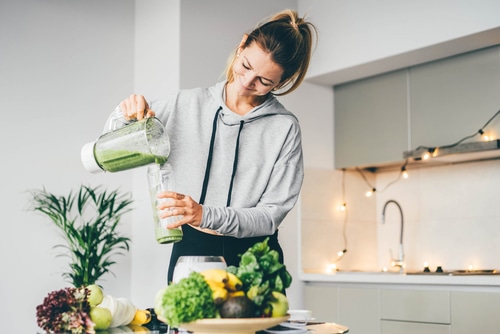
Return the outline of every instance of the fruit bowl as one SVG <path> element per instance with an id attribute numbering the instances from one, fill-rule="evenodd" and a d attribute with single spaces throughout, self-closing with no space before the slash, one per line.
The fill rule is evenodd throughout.
<path id="1" fill-rule="evenodd" d="M 281 317 L 255 318 L 225 318 L 201 319 L 185 324 L 181 324 L 179 327 L 194 333 L 195 334 L 255 334 L 255 332 L 270 328 L 279 324 L 285 321 L 289 318 L 289 315 Z M 163 321 L 162 317 L 158 317 L 159 320 Z"/>

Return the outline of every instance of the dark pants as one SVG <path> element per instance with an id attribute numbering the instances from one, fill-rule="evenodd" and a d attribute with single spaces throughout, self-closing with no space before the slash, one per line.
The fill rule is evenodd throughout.
<path id="1" fill-rule="evenodd" d="M 271 249 L 278 250 L 280 262 L 283 263 L 283 252 L 278 242 L 278 230 L 273 235 L 268 236 L 245 238 L 239 238 L 224 236 L 219 236 L 205 233 L 189 226 L 183 225 L 183 236 L 182 240 L 174 244 L 170 260 L 168 271 L 168 283 L 172 281 L 174 268 L 177 261 L 180 256 L 205 256 L 209 255 L 216 256 L 223 256 L 226 262 L 227 266 L 239 266 L 240 260 L 240 256 L 248 249 L 256 243 L 264 240 L 269 237 L 268 245 Z"/>

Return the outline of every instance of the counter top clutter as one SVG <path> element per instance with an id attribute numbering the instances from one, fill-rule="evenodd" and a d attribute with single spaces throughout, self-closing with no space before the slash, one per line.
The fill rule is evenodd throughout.
<path id="1" fill-rule="evenodd" d="M 238 267 L 230 266 L 225 269 L 220 268 L 210 269 L 204 268 L 199 271 L 192 271 L 179 280 L 165 287 L 158 293 L 154 308 L 158 318 L 174 327 L 181 328 L 194 333 L 240 334 L 271 333 L 297 334 L 310 332 L 335 334 L 349 331 L 346 327 L 329 323 L 321 323 L 307 324 L 311 317 L 299 317 L 300 312 L 290 312 L 288 301 L 284 291 L 290 286 L 292 278 L 284 264 L 280 263 L 278 253 L 268 247 L 267 239 L 262 242 L 258 242 L 243 253 Z M 317 326 L 312 329 L 308 326 Z"/>
<path id="2" fill-rule="evenodd" d="M 156 296 L 153 309 L 138 309 L 130 299 L 108 295 L 98 284 L 82 285 L 78 287 L 69 287 L 49 292 L 41 304 L 36 307 L 36 318 L 38 327 L 47 333 L 93 334 L 103 332 L 117 334 L 135 332 L 147 332 L 159 334 L 174 333 L 176 328 L 195 333 L 234 334 L 277 333 L 297 334 L 310 332 L 334 334 L 347 332 L 346 327 L 329 323 L 307 324 L 311 319 L 309 311 L 304 313 L 309 315 L 304 318 L 303 313 L 290 311 L 287 297 L 284 292 L 290 286 L 292 278 L 285 265 L 279 261 L 279 253 L 268 246 L 268 238 L 263 241 L 256 243 L 241 255 L 239 266 L 219 267 L 192 267 L 186 275 L 161 289 Z M 317 327 L 309 329 L 308 325 Z M 208 265 L 213 262 L 203 262 Z"/>

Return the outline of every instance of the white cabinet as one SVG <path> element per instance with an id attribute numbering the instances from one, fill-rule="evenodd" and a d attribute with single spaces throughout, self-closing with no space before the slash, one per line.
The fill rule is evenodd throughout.
<path id="1" fill-rule="evenodd" d="M 361 333 L 380 334 L 379 323 L 379 301 L 377 289 L 363 288 L 339 288 L 339 294 L 338 320 L 339 324 L 349 324 L 350 333 Z"/>
<path id="2" fill-rule="evenodd" d="M 390 287 L 378 284 L 358 286 L 354 284 L 306 283 L 304 297 L 304 307 L 312 311 L 314 317 L 319 321 L 335 322 L 348 327 L 353 334 L 459 334 L 482 333 L 498 333 L 500 329 L 500 288 L 478 288 L 474 291 L 462 291 L 460 287 L 444 287 L 423 288 L 419 286 L 400 286 Z"/>
<path id="3" fill-rule="evenodd" d="M 463 138 L 477 133 L 498 110 L 500 105 L 500 45 L 408 68 L 339 85 L 334 87 L 334 137 L 335 165 L 336 169 L 358 167 L 363 168 L 396 165 L 403 162 L 403 152 L 415 149 L 420 146 L 435 147 L 453 144 Z M 500 116 L 487 126 L 495 138 L 500 138 Z M 479 136 L 473 140 L 481 140 Z"/>
<path id="4" fill-rule="evenodd" d="M 381 320 L 381 333 L 386 334 L 444 334 L 451 334 L 451 326 L 449 325 L 436 324 L 420 323 L 404 322 L 396 321 L 387 321 Z"/>
<path id="5" fill-rule="evenodd" d="M 414 67 L 410 69 L 410 102 L 411 146 L 413 150 L 419 146 L 435 146 L 448 145 L 456 142 L 464 137 L 476 133 L 500 108 L 500 46 L 490 48 L 453 57 Z M 496 129 L 500 124 L 500 118 L 496 118 L 487 129 Z M 500 132 L 494 131 L 496 138 L 500 138 Z M 480 140 L 479 136 L 474 140 Z"/>
<path id="6" fill-rule="evenodd" d="M 397 289 L 380 289 L 380 304 L 381 334 L 411 333 L 412 334 L 449 334 L 451 329 L 450 300 L 450 291 L 437 291 Z"/>
<path id="7" fill-rule="evenodd" d="M 380 334 L 379 324 L 378 299 L 378 290 L 367 288 L 351 288 L 343 287 L 341 288 L 318 284 L 308 284 L 305 286 L 304 303 L 305 308 L 311 310 L 314 318 L 320 321 L 334 322 L 349 327 L 349 333 L 361 333 Z"/>
<path id="8" fill-rule="evenodd" d="M 307 284 L 304 288 L 304 305 L 305 309 L 311 310 L 314 318 L 320 321 L 334 322 L 338 322 L 338 313 L 337 309 L 338 295 L 338 288 L 333 286 L 323 285 Z"/>
<path id="9" fill-rule="evenodd" d="M 452 334 L 488 333 L 498 333 L 500 330 L 500 288 L 498 292 L 459 292 L 457 291 L 451 292 L 452 328 Z"/>
<path id="10" fill-rule="evenodd" d="M 402 152 L 407 150 L 408 136 L 407 89 L 407 71 L 403 70 L 342 85 L 335 87 L 334 139 L 335 159 L 335 165 L 337 169 L 357 166 L 365 168 L 374 163 L 380 164 L 402 160 Z"/>
<path id="11" fill-rule="evenodd" d="M 450 324 L 450 291 L 437 291 L 398 289 L 382 289 L 380 292 L 380 313 L 381 319 L 385 320 L 408 321 L 412 322 L 433 323 Z"/>

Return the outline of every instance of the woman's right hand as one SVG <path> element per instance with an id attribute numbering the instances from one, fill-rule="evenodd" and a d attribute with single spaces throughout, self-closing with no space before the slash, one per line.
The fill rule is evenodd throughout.
<path id="1" fill-rule="evenodd" d="M 135 94 L 132 94 L 126 99 L 122 101 L 119 105 L 125 119 L 128 120 L 140 120 L 146 117 L 152 117 L 156 115 L 153 110 L 149 109 L 149 106 L 144 96 Z"/>

